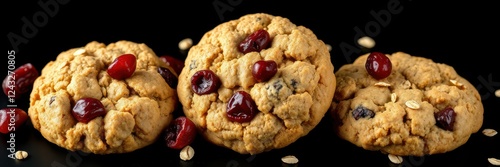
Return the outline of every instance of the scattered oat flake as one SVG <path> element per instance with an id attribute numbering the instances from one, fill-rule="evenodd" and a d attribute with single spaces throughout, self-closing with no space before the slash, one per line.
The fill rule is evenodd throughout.
<path id="1" fill-rule="evenodd" d="M 500 159 L 494 158 L 488 158 L 488 160 L 491 164 L 496 166 L 500 166 Z"/>
<path id="2" fill-rule="evenodd" d="M 81 48 L 77 50 L 72 54 L 75 56 L 76 56 L 80 55 L 86 52 L 86 50 Z"/>
<path id="3" fill-rule="evenodd" d="M 19 160 L 22 160 L 27 158 L 28 157 L 28 153 L 27 152 L 22 150 L 19 150 L 15 152 L 15 158 Z"/>
<path id="4" fill-rule="evenodd" d="M 403 158 L 400 156 L 395 155 L 391 154 L 388 154 L 388 157 L 391 162 L 395 164 L 401 164 L 403 162 Z"/>
<path id="5" fill-rule="evenodd" d="M 391 102 L 396 102 L 397 98 L 397 97 L 396 93 L 392 93 L 391 96 Z"/>
<path id="6" fill-rule="evenodd" d="M 406 106 L 412 109 L 419 109 L 420 107 L 420 105 L 414 100 L 408 100 L 410 101 L 406 101 L 405 104 Z"/>
<path id="7" fill-rule="evenodd" d="M 297 164 L 299 160 L 294 156 L 293 155 L 290 155 L 282 157 L 281 161 L 282 159 L 282 163 L 283 162 L 287 164 Z"/>
<path id="8" fill-rule="evenodd" d="M 375 46 L 375 42 L 372 38 L 367 36 L 364 36 L 362 37 L 357 40 L 358 44 L 366 48 L 373 48 Z"/>
<path id="9" fill-rule="evenodd" d="M 382 86 L 387 87 L 391 86 L 391 84 L 384 82 L 378 82 L 374 84 L 374 85 L 378 86 Z"/>
<path id="10" fill-rule="evenodd" d="M 497 131 L 493 129 L 485 129 L 481 132 L 485 135 L 491 137 L 495 136 L 497 133 Z"/>
<path id="11" fill-rule="evenodd" d="M 495 91 L 495 95 L 496 97 L 500 97 L 500 89 L 499 89 Z"/>
<path id="12" fill-rule="evenodd" d="M 193 148 L 192 147 L 188 145 L 189 146 L 186 146 L 181 150 L 179 155 L 181 159 L 185 161 L 190 160 L 193 158 L 195 153 Z"/>
<path id="13" fill-rule="evenodd" d="M 186 50 L 190 48 L 193 44 L 193 40 L 190 38 L 186 38 L 182 40 L 181 40 L 178 45 L 178 47 L 182 50 Z"/>

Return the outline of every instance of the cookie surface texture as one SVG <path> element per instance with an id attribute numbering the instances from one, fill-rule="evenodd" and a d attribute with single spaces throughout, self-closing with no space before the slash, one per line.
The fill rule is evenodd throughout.
<path id="1" fill-rule="evenodd" d="M 367 150 L 378 150 L 382 152 L 403 156 L 422 156 L 449 152 L 466 143 L 472 134 L 478 131 L 482 126 L 484 110 L 479 93 L 471 83 L 457 74 L 453 67 L 442 63 L 437 63 L 430 59 L 411 55 L 403 52 L 396 52 L 392 54 L 386 54 L 392 62 L 392 73 L 386 78 L 377 81 L 366 72 L 365 65 L 368 54 L 362 55 L 351 64 L 347 64 L 341 67 L 335 73 L 337 80 L 337 87 L 331 109 L 331 113 L 334 119 L 335 129 L 340 137 L 354 144 Z M 449 119 L 442 125 L 440 119 L 445 117 Z"/>
<path id="2" fill-rule="evenodd" d="M 74 48 L 61 52 L 55 60 L 50 62 L 42 69 L 40 77 L 35 81 L 30 97 L 29 115 L 35 129 L 39 131 L 44 138 L 53 143 L 69 150 L 100 154 L 124 153 L 131 152 L 149 145 L 156 141 L 164 128 L 172 121 L 172 113 L 178 100 L 175 89 L 171 88 L 157 71 L 157 67 L 166 67 L 166 64 L 160 61 L 152 49 L 142 43 L 137 43 L 123 40 L 107 45 L 99 42 L 93 41 L 80 48 Z M 106 114 L 95 118 L 87 123 L 79 122 L 72 116 L 72 109 L 76 101 L 86 96 L 100 100 L 106 110 Z M 106 69 L 121 54 L 132 54 L 136 56 L 137 62 L 135 72 L 128 78 L 121 80 L 111 78 Z"/>
<path id="3" fill-rule="evenodd" d="M 316 126 L 328 111 L 336 87 L 333 64 L 331 63 L 330 54 L 325 44 L 308 28 L 296 25 L 286 18 L 263 13 L 247 14 L 234 20 L 223 23 L 205 33 L 198 43 L 189 50 L 185 63 L 185 67 L 179 76 L 178 93 L 185 115 L 195 123 L 202 136 L 214 144 L 228 148 L 242 154 L 256 154 L 271 150 L 285 147 L 306 135 Z M 257 106 L 258 110 L 253 118 L 249 121 L 244 122 L 230 121 L 227 116 L 227 110 L 228 102 L 236 91 L 243 91 L 248 93 Z M 215 92 L 201 95 L 195 93 L 192 89 L 191 78 L 199 70 L 212 70 L 220 79 L 221 84 Z M 239 43 L 258 30 L 266 30 L 269 34 L 271 41 L 268 47 L 259 51 L 255 51 L 244 54 L 238 50 Z M 266 81 L 258 83 L 252 74 L 252 65 L 259 60 L 271 60 L 276 62 L 278 68 L 276 74 Z"/>

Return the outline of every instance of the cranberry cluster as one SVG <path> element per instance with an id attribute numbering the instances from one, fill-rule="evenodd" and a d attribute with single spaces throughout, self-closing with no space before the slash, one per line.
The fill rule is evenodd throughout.
<path id="1" fill-rule="evenodd" d="M 231 121 L 238 122 L 247 122 L 253 119 L 258 111 L 255 101 L 252 98 L 249 93 L 242 91 L 236 91 L 232 96 L 227 104 L 226 113 L 227 118 Z M 199 95 L 209 94 L 216 92 L 221 85 L 220 79 L 212 70 L 199 70 L 191 78 L 191 87 L 193 92 Z M 270 35 L 266 30 L 260 29 L 251 34 L 241 41 L 238 46 L 239 51 L 245 54 L 251 52 L 258 52 L 266 48 L 270 45 L 271 41 Z M 254 63 L 251 70 L 254 78 L 257 82 L 264 82 L 270 80 L 277 72 L 278 66 L 276 62 L 271 60 L 261 60 Z"/>

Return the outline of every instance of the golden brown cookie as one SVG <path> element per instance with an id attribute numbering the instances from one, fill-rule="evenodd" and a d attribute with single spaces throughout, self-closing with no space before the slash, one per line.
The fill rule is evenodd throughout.
<path id="1" fill-rule="evenodd" d="M 171 88 L 157 71 L 158 67 L 167 67 L 147 45 L 128 41 L 119 41 L 107 45 L 94 41 L 82 47 L 74 48 L 61 52 L 55 60 L 48 63 L 41 72 L 40 77 L 36 79 L 30 97 L 29 115 L 34 127 L 49 141 L 59 146 L 73 151 L 77 150 L 97 154 L 124 153 L 133 151 L 151 144 L 158 138 L 162 131 L 172 120 L 172 113 L 178 100 L 175 89 Z M 72 114 L 73 107 L 79 99 L 88 97 L 98 99 L 103 105 L 105 109 L 105 114 L 92 119 L 86 123 L 78 121 Z M 114 79 L 106 72 L 109 65 L 119 56 L 124 54 L 133 54 L 137 60 L 135 72 L 129 77 L 124 79 Z"/>
<path id="2" fill-rule="evenodd" d="M 396 155 L 407 156 L 421 156 L 448 152 L 466 143 L 472 134 L 478 131 L 482 125 L 484 111 L 480 96 L 475 87 L 465 79 L 457 74 L 453 67 L 422 57 L 413 56 L 403 52 L 398 52 L 391 54 L 385 54 L 392 63 L 392 71 L 388 77 L 378 80 L 369 75 L 365 67 L 365 63 L 369 54 L 362 55 L 351 64 L 347 64 L 341 67 L 335 74 L 337 78 L 337 86 L 331 108 L 335 123 L 335 129 L 341 138 L 367 150 L 375 150 Z"/>
<path id="3" fill-rule="evenodd" d="M 179 76 L 178 93 L 185 115 L 195 123 L 201 135 L 214 144 L 228 148 L 242 154 L 257 154 L 262 152 L 284 147 L 306 135 L 316 126 L 327 112 L 331 102 L 335 88 L 334 66 L 331 62 L 329 51 L 323 41 L 319 40 L 311 30 L 303 26 L 297 26 L 288 19 L 263 13 L 256 13 L 242 16 L 238 19 L 222 23 L 204 34 L 200 41 L 189 50 L 184 68 Z M 250 49 L 247 53 L 241 52 L 248 49 L 241 49 L 240 45 L 249 35 L 257 38 L 265 36 L 263 30 L 269 34 L 269 45 L 259 49 L 258 41 L 247 46 L 256 50 Z M 263 60 L 275 62 L 276 73 L 266 72 L 259 73 L 255 78 L 252 72 L 257 62 Z M 204 94 L 194 93 L 193 84 L 200 88 L 215 83 L 221 83 L 212 90 Z M 270 73 L 270 78 L 264 77 Z M 204 72 L 198 73 L 205 70 L 213 72 Z"/>

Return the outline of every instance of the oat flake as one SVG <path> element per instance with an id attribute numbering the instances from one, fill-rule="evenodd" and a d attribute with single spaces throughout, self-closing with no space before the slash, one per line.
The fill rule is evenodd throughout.
<path id="1" fill-rule="evenodd" d="M 500 159 L 492 158 L 488 158 L 488 161 L 492 164 L 496 166 L 500 166 Z"/>
<path id="2" fill-rule="evenodd" d="M 283 162 L 287 164 L 296 164 L 298 163 L 298 159 L 294 156 L 293 155 L 290 155 L 282 157 L 281 161 L 282 159 L 282 163 Z"/>
<path id="3" fill-rule="evenodd" d="M 26 151 L 18 150 L 17 152 L 16 150 L 15 157 L 16 159 L 21 160 L 26 159 L 28 157 L 28 153 Z"/>
<path id="4" fill-rule="evenodd" d="M 373 85 L 378 86 L 382 86 L 387 87 L 391 86 L 391 84 L 384 82 L 378 82 Z"/>
<path id="5" fill-rule="evenodd" d="M 403 162 L 403 158 L 400 156 L 395 155 L 391 154 L 388 154 L 388 157 L 391 162 L 395 164 L 401 164 Z"/>
<path id="6" fill-rule="evenodd" d="M 397 99 L 397 97 L 396 93 L 392 93 L 391 96 L 391 102 L 395 103 Z"/>
<path id="7" fill-rule="evenodd" d="M 408 100 L 410 101 L 406 101 L 405 104 L 406 106 L 412 109 L 419 109 L 420 107 L 420 105 L 414 100 Z"/>
<path id="8" fill-rule="evenodd" d="M 497 133 L 497 131 L 493 129 L 485 129 L 481 132 L 485 135 L 491 137 L 495 136 Z"/>
<path id="9" fill-rule="evenodd" d="M 76 56 L 80 55 L 86 52 L 86 50 L 81 48 L 77 50 L 72 54 L 75 56 Z"/>

